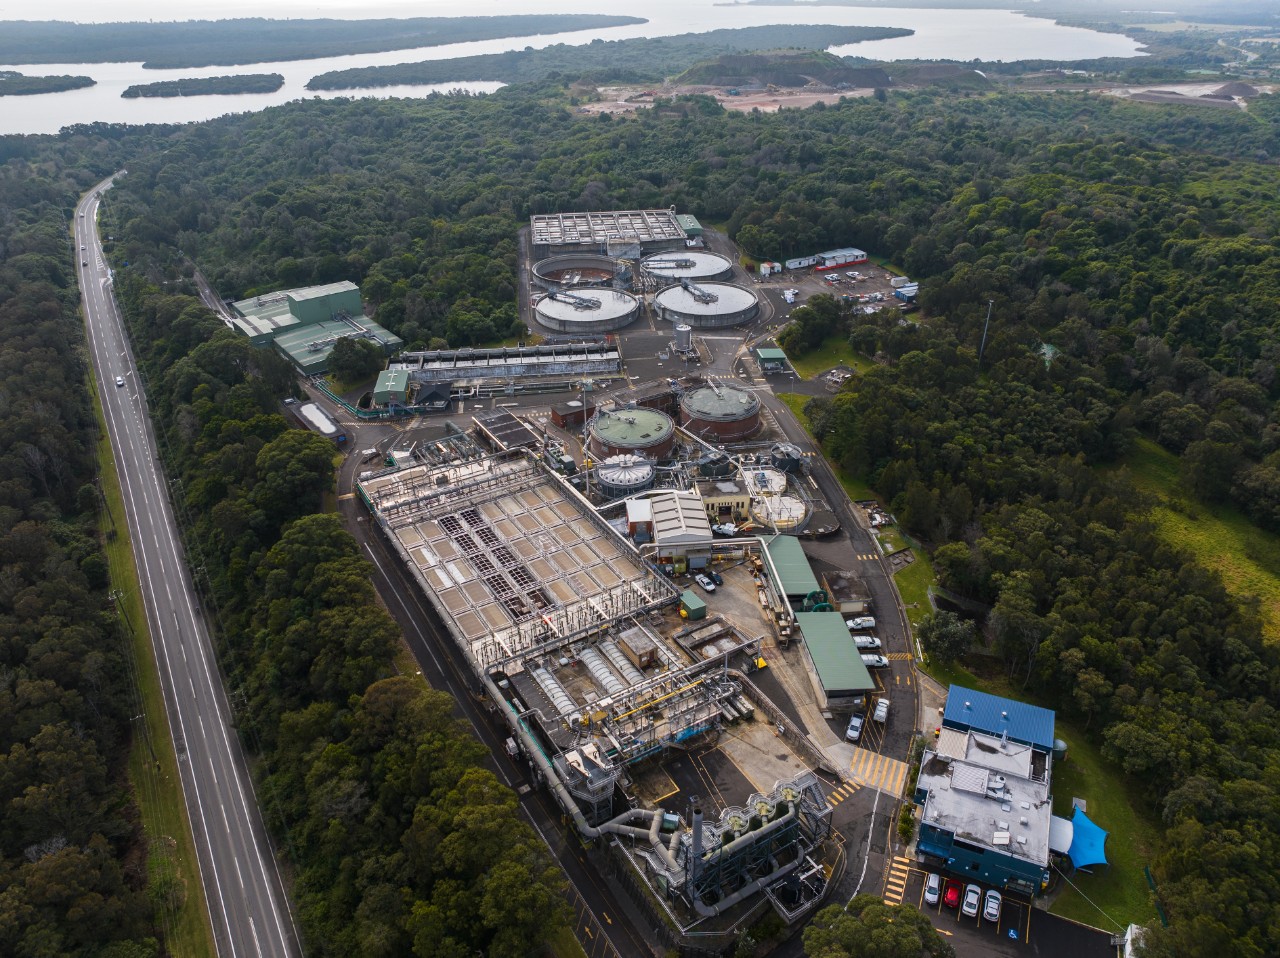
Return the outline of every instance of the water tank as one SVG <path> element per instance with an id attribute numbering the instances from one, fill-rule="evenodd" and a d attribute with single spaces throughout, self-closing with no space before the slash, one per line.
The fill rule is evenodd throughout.
<path id="1" fill-rule="evenodd" d="M 1055 764 L 1065 760 L 1068 749 L 1067 743 L 1061 739 L 1055 738 L 1053 744 L 1052 757 Z"/>
<path id="2" fill-rule="evenodd" d="M 759 311 L 759 298 L 753 290 L 739 285 L 714 282 L 691 283 L 686 282 L 662 289 L 653 300 L 659 316 L 665 320 L 698 328 L 713 328 L 731 326 L 747 322 L 755 318 Z"/>
<path id="3" fill-rule="evenodd" d="M 589 451 L 602 459 L 628 453 L 641 454 L 653 459 L 664 459 L 669 456 L 675 442 L 675 424 L 671 417 L 658 410 L 640 407 L 601 411 L 591 421 L 587 430 Z"/>
<path id="4" fill-rule="evenodd" d="M 781 442 L 774 445 L 771 450 L 771 460 L 774 467 L 784 472 L 793 473 L 799 469 L 803 454 L 797 445 L 787 442 Z"/>
<path id="5" fill-rule="evenodd" d="M 640 456 L 628 454 L 607 458 L 599 464 L 596 471 L 597 484 L 602 494 L 609 498 L 618 498 L 646 490 L 653 486 L 655 475 L 655 469 L 652 462 Z"/>
<path id="6" fill-rule="evenodd" d="M 711 382 L 705 386 L 686 392 L 680 403 L 682 425 L 690 432 L 706 440 L 717 442 L 734 442 L 750 437 L 760 430 L 760 401 L 756 394 L 733 385 Z"/>
<path id="7" fill-rule="evenodd" d="M 675 339 L 675 347 L 677 351 L 684 352 L 688 352 L 692 350 L 691 340 L 692 328 L 686 324 L 679 324 L 674 327 Z"/>

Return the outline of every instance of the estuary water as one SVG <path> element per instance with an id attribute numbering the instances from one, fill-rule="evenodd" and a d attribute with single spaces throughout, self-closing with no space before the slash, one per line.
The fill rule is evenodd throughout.
<path id="1" fill-rule="evenodd" d="M 255 111 L 303 97 L 413 97 L 455 89 L 489 93 L 503 86 L 499 81 L 413 85 L 349 91 L 307 91 L 304 84 L 313 76 L 333 70 L 453 58 L 565 43 L 662 36 L 771 24 L 826 24 L 905 27 L 916 32 L 910 37 L 831 47 L 832 53 L 877 59 L 1054 60 L 1141 56 L 1139 44 L 1129 37 L 1074 28 L 1004 10 L 962 10 L 831 6 L 773 7 L 717 4 L 714 0 L 650 0 L 646 4 L 610 10 L 591 0 L 478 0 L 474 3 L 385 0 L 367 5 L 279 0 L 269 5 L 231 0 L 207 11 L 146 0 L 106 4 L 98 0 L 53 0 L 40 9 L 41 18 L 84 22 L 209 19 L 240 17 L 368 19 L 386 17 L 495 15 L 518 13 L 621 13 L 648 18 L 644 24 L 551 35 L 511 38 L 381 53 L 228 67 L 170 70 L 143 70 L 141 63 L 0 65 L 30 75 L 91 75 L 98 83 L 95 87 L 53 94 L 0 98 L 0 134 L 54 133 L 66 125 L 100 122 L 137 124 L 194 122 L 232 113 Z M 276 93 L 165 98 L 121 99 L 121 92 L 132 84 L 243 73 L 281 73 L 286 84 Z M 19 13 L 10 0 L 0 0 L 0 30 L 4 19 L 33 18 L 28 8 Z"/>

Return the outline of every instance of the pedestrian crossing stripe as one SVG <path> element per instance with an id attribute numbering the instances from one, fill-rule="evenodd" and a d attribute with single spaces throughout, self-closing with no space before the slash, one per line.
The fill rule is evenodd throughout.
<path id="1" fill-rule="evenodd" d="M 833 806 L 837 805 L 850 797 L 858 790 L 860 786 L 852 782 L 846 782 L 831 792 L 829 796 L 829 803 Z"/>
<path id="2" fill-rule="evenodd" d="M 881 754 L 863 749 L 856 749 L 850 767 L 850 774 L 853 780 L 864 786 L 875 788 L 892 796 L 898 796 L 905 785 L 907 774 L 907 767 L 906 763 Z"/>
<path id="3" fill-rule="evenodd" d="M 872 561 L 878 559 L 878 556 L 875 554 L 860 554 L 856 557 L 860 560 L 867 561 Z"/>
<path id="4" fill-rule="evenodd" d="M 886 880 L 883 898 L 887 903 L 897 905 L 901 904 L 909 877 L 910 871 L 910 860 L 896 855 L 891 864 Z"/>

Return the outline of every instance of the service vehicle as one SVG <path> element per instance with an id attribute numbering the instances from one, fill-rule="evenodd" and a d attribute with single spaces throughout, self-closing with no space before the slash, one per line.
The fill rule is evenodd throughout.
<path id="1" fill-rule="evenodd" d="M 846 626 L 851 631 L 871 630 L 875 628 L 875 618 L 867 615 L 846 620 Z"/>
<path id="2" fill-rule="evenodd" d="M 868 653 L 864 653 L 860 655 L 863 662 L 868 668 L 889 668 L 889 662 L 885 656 L 878 654 Z"/>
<path id="3" fill-rule="evenodd" d="M 867 651 L 878 652 L 881 648 L 881 641 L 878 637 L 871 635 L 854 635 L 855 645 L 859 651 Z"/>
<path id="4" fill-rule="evenodd" d="M 886 723 L 889 711 L 890 701 L 886 698 L 882 698 L 877 703 L 871 719 L 878 723 L 882 724 Z"/>
<path id="5" fill-rule="evenodd" d="M 694 577 L 697 584 L 706 592 L 711 593 L 716 592 L 716 584 L 704 575 L 700 573 Z"/>

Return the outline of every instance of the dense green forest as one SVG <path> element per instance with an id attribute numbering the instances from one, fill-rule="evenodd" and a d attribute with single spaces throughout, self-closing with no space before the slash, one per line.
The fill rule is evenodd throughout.
<path id="1" fill-rule="evenodd" d="M 252 18 L 158 22 L 75 23 L 62 21 L 8 21 L 0 38 L 0 63 L 80 63 L 129 62 L 143 59 L 145 68 L 162 69 L 231 65 L 308 59 L 435 46 L 482 40 L 551 34 L 647 22 L 639 17 L 586 14 L 533 14 L 477 17 L 433 17 L 357 20 Z"/>
<path id="2" fill-rule="evenodd" d="M 125 770 L 137 698 L 131 679 L 124 625 L 111 604 L 100 536 L 111 521 L 102 515 L 95 479 L 97 429 L 89 392 L 67 219 L 78 192 L 93 181 L 80 165 L 91 154 L 108 163 L 117 150 L 109 141 L 75 137 L 40 148 L 38 166 L 8 155 L 0 171 L 0 416 L 0 953 L 19 957 L 53 955 L 81 958 L 156 958 L 160 953 L 157 923 L 146 885 L 146 850 Z"/>
<path id="3" fill-rule="evenodd" d="M 333 71 L 311 78 L 307 89 L 345 89 L 400 85 L 492 80 L 511 82 L 542 81 L 552 76 L 570 75 L 595 81 L 655 82 L 686 69 L 693 62 L 732 52 L 790 48 L 822 50 L 829 46 L 911 35 L 908 29 L 821 25 L 779 25 L 715 30 L 699 34 L 612 41 L 594 40 L 590 44 L 575 46 L 564 44 L 493 54 Z"/>
<path id="4" fill-rule="evenodd" d="M 0 71 L 0 96 L 31 95 L 60 92 L 92 86 L 97 83 L 92 77 L 67 75 L 49 76 L 28 76 L 16 71 Z"/>
<path id="5" fill-rule="evenodd" d="M 631 117 L 576 118 L 564 108 L 568 90 L 553 83 L 482 97 L 435 97 L 415 102 L 312 102 L 213 122 L 173 136 L 166 154 L 137 159 L 112 201 L 118 259 L 130 259 L 154 281 L 179 278 L 175 246 L 192 255 L 226 295 L 343 278 L 359 282 L 381 321 L 416 346 L 439 336 L 455 342 L 509 324 L 515 293 L 515 232 L 531 212 L 674 205 L 727 228 L 751 252 L 773 258 L 850 243 L 884 254 L 923 281 L 923 321 L 848 314 L 832 299 L 798 312 L 794 346 L 839 331 L 882 363 L 810 412 L 833 457 L 890 497 L 902 523 L 932 544 L 945 585 L 991 603 L 995 647 L 1013 677 L 1083 724 L 1165 820 L 1166 844 L 1153 866 L 1170 927 L 1152 931 L 1152 955 L 1269 955 L 1280 951 L 1280 879 L 1271 865 L 1280 849 L 1276 770 L 1280 765 L 1280 660 L 1261 640 L 1256 610 L 1229 597 L 1216 575 L 1155 536 L 1125 478 L 1093 467 L 1117 461 L 1143 432 L 1183 455 L 1188 480 L 1205 496 L 1236 497 L 1262 525 L 1274 524 L 1280 474 L 1276 368 L 1279 301 L 1277 100 L 1263 96 L 1245 113 L 1177 113 L 1100 97 L 895 95 L 776 115 L 727 113 L 707 97 L 685 97 Z M 989 301 L 995 316 L 980 366 L 977 350 Z"/>
<path id="6" fill-rule="evenodd" d="M 226 76 L 203 78 L 190 78 L 131 85 L 122 92 L 121 96 L 125 98 L 152 97 L 175 97 L 275 92 L 284 85 L 284 77 L 280 74 L 237 74 Z"/>

